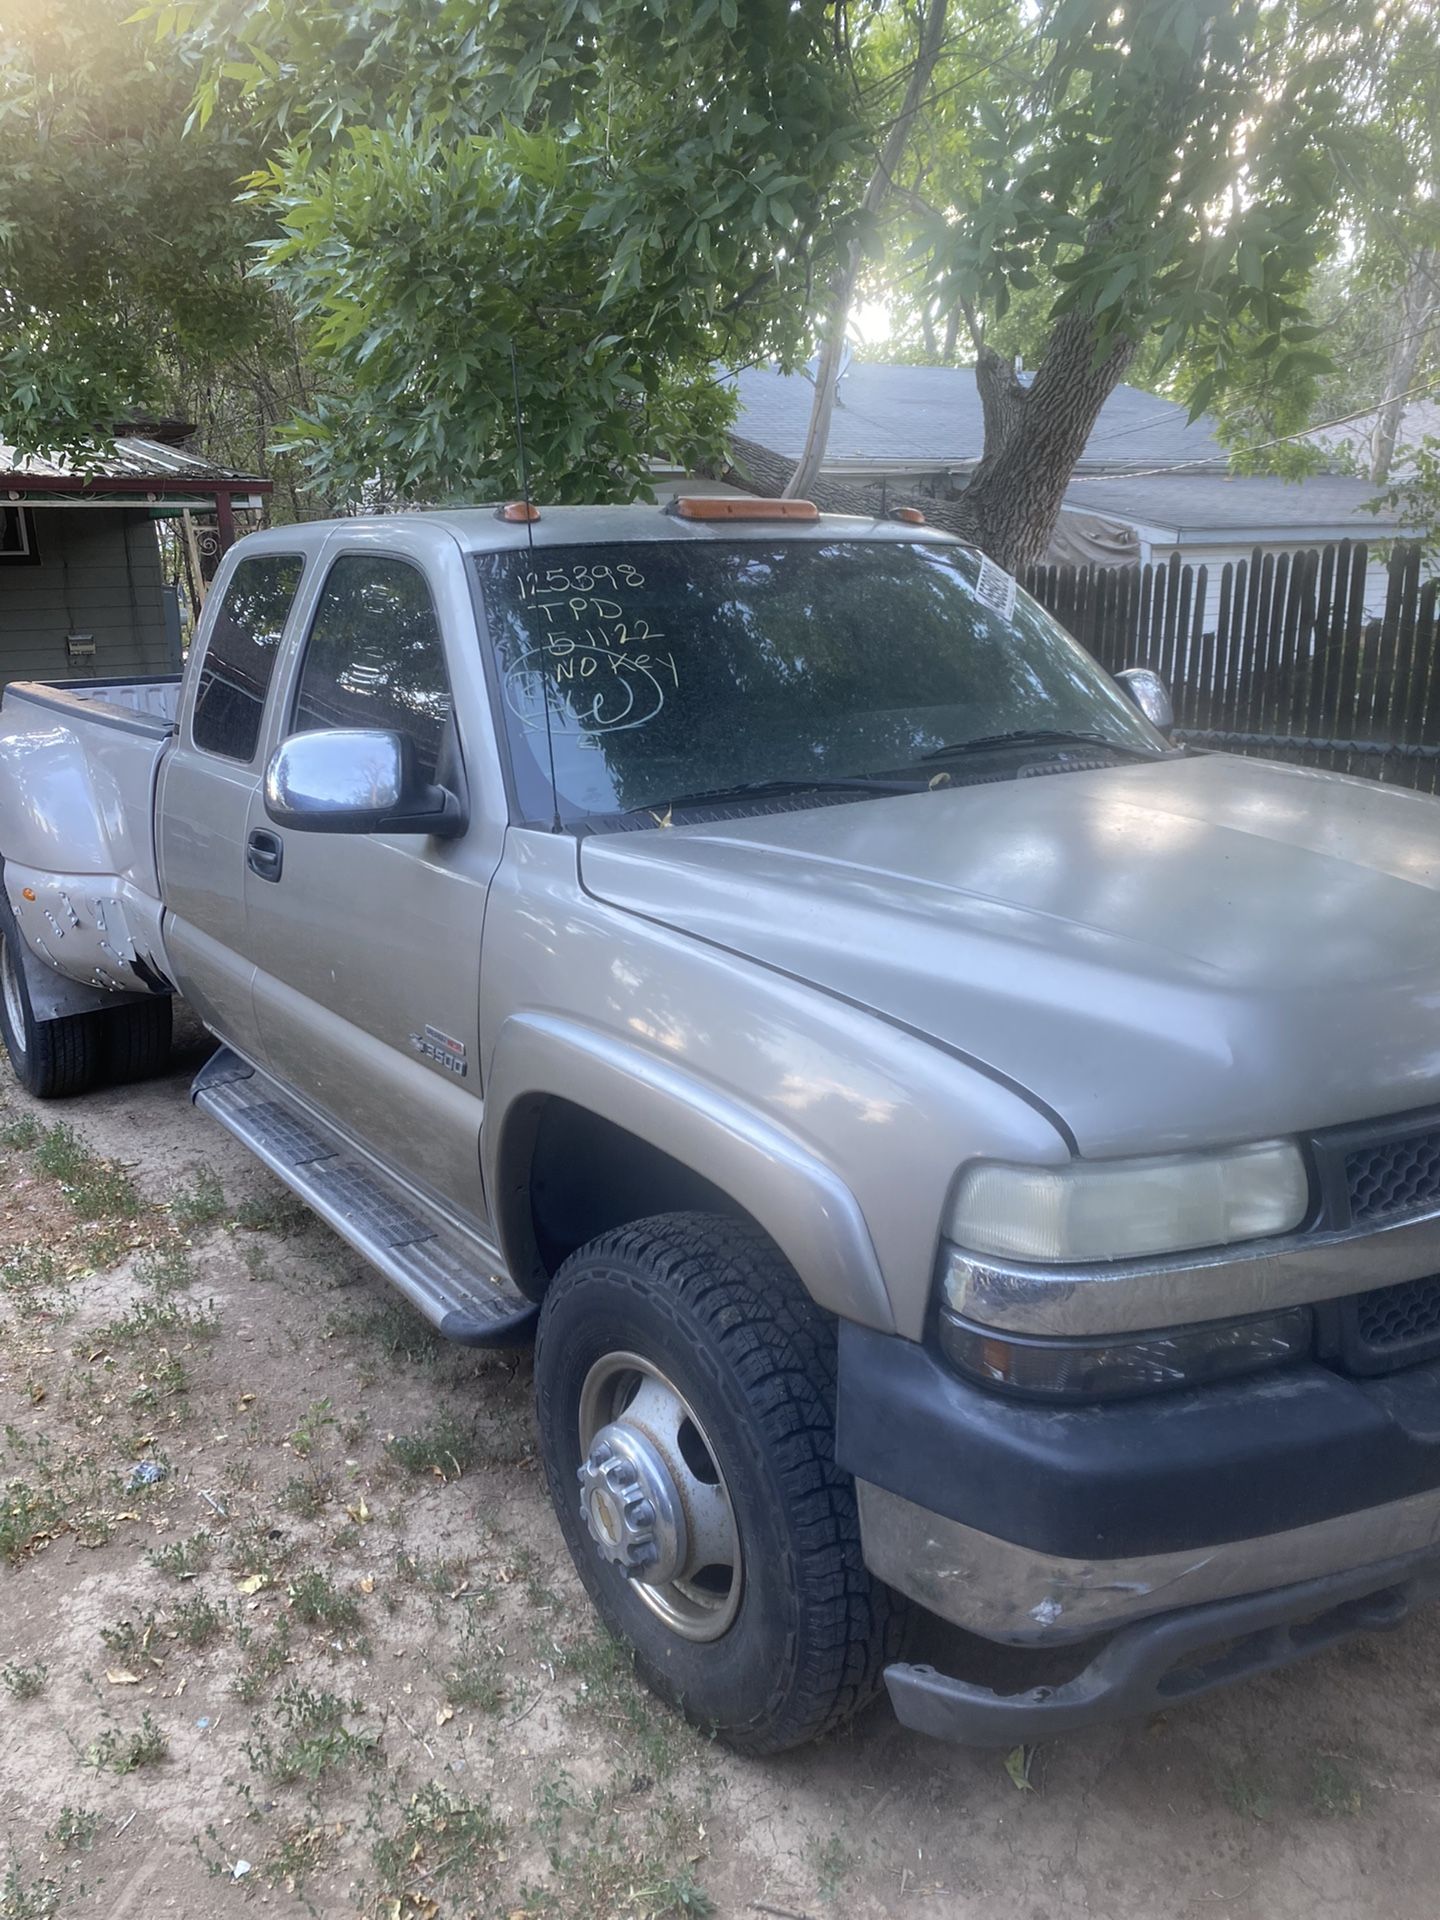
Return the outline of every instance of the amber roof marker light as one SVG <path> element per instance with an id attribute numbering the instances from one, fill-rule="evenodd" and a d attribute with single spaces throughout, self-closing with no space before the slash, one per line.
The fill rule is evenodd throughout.
<path id="1" fill-rule="evenodd" d="M 894 510 L 893 517 L 896 521 L 909 525 L 922 525 L 926 523 L 926 514 L 921 510 L 914 507 L 902 506 Z"/>
<path id="2" fill-rule="evenodd" d="M 499 509 L 498 517 L 504 521 L 514 523 L 531 523 L 540 520 L 540 510 L 527 500 L 518 500 L 506 503 Z"/>
<path id="3" fill-rule="evenodd" d="M 728 520 L 813 522 L 819 518 L 819 511 L 814 502 L 797 499 L 774 499 L 740 496 L 678 496 L 673 510 L 678 518 L 696 521 L 723 521 Z"/>

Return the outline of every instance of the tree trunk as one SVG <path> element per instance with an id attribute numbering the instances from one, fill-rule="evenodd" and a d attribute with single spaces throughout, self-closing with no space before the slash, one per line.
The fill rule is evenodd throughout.
<path id="1" fill-rule="evenodd" d="M 844 261 L 832 283 L 808 429 L 800 459 L 785 491 L 787 497 L 806 496 L 815 486 L 826 449 L 845 331 L 862 260 L 862 240 L 858 235 L 848 246 Z M 908 81 L 901 109 L 887 132 L 861 204 L 862 225 L 880 209 L 904 154 L 913 123 L 937 60 L 944 35 L 947 0 L 928 0 L 916 59 Z"/>
<path id="2" fill-rule="evenodd" d="M 1400 298 L 1397 332 L 1390 355 L 1384 388 L 1385 398 L 1379 410 L 1371 441 L 1370 479 L 1378 484 L 1389 480 L 1398 434 L 1406 403 L 1405 396 L 1415 384 L 1415 376 L 1431 330 L 1440 319 L 1440 261 L 1434 248 L 1426 248 L 1414 257 Z"/>
<path id="3" fill-rule="evenodd" d="M 985 423 L 985 449 L 980 464 L 956 507 L 969 537 L 1001 565 L 1013 573 L 1041 559 L 1052 536 L 1067 487 L 1103 405 L 1121 379 L 1134 353 L 1134 343 L 1124 339 L 1108 348 L 1097 362 L 1091 320 L 1083 314 L 1067 314 L 1056 323 L 1036 374 L 1027 388 L 994 350 L 982 346 L 976 368 Z"/>

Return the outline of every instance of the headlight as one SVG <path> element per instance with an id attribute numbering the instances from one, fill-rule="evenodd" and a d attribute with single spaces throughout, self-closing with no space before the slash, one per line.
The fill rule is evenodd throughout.
<path id="1" fill-rule="evenodd" d="M 1308 1354 L 1313 1339 L 1311 1310 L 1298 1307 L 1271 1314 L 1108 1339 L 1049 1341 L 1003 1333 L 970 1324 L 945 1311 L 940 1317 L 940 1343 L 952 1363 L 977 1381 L 1027 1397 L 1051 1400 L 1106 1400 L 1210 1384 L 1278 1366 Z"/>
<path id="2" fill-rule="evenodd" d="M 1304 1160 L 1292 1141 L 1275 1140 L 1220 1152 L 1035 1166 L 976 1161 L 962 1173 L 947 1228 L 949 1238 L 971 1252 L 1037 1262 L 1082 1263 L 1125 1259 L 1219 1245 L 1292 1231 L 1303 1222 L 1309 1207 L 1309 1185 Z"/>

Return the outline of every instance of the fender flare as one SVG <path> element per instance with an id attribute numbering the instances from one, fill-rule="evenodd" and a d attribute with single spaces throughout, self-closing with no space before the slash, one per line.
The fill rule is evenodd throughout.
<path id="1" fill-rule="evenodd" d="M 15 957 L 20 963 L 34 1019 L 43 1023 L 71 1015 L 111 1009 L 144 1000 L 147 995 L 97 987 L 74 979 L 49 966 L 33 949 L 20 926 L 4 882 L 4 862 L 0 860 L 0 909 Z"/>
<path id="2" fill-rule="evenodd" d="M 837 1173 L 791 1132 L 673 1064 L 614 1037 L 561 1017 L 537 1012 L 514 1015 L 501 1030 L 489 1068 L 483 1141 L 484 1177 L 512 1273 L 522 1268 L 513 1217 L 523 1188 L 505 1173 L 517 1126 L 547 1097 L 559 1097 L 636 1136 L 725 1191 L 779 1246 L 817 1302 L 840 1317 L 893 1333 L 893 1313 L 870 1232 L 855 1197 Z"/>

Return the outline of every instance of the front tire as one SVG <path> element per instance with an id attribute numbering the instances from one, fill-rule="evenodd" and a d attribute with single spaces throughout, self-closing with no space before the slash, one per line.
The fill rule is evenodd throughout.
<path id="1" fill-rule="evenodd" d="M 676 1213 L 640 1221 L 594 1240 L 564 1263 L 541 1306 L 535 1366 L 541 1444 L 552 1499 L 578 1573 L 608 1628 L 634 1647 L 637 1669 L 654 1690 L 731 1748 L 751 1755 L 777 1752 L 815 1738 L 853 1715 L 878 1691 L 882 1667 L 898 1651 L 904 1605 L 863 1566 L 853 1485 L 833 1461 L 835 1351 L 833 1331 L 771 1241 L 745 1222 Z"/>
<path id="2" fill-rule="evenodd" d="M 89 1091 L 99 1074 L 101 1049 L 100 1016 L 91 1012 L 45 1021 L 35 1019 L 17 929 L 9 904 L 0 897 L 0 1032 L 16 1078 L 24 1089 L 40 1099 L 68 1097 Z"/>

